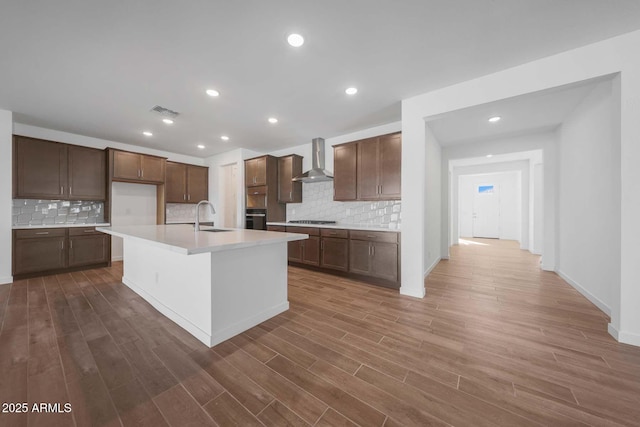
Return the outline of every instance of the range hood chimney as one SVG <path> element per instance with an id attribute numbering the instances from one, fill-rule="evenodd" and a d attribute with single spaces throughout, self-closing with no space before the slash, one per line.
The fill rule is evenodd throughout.
<path id="1" fill-rule="evenodd" d="M 329 171 L 325 170 L 325 140 L 322 138 L 314 138 L 312 141 L 312 169 L 300 175 L 293 178 L 292 181 L 298 182 L 309 183 L 327 181 L 334 179 L 332 175 Z"/>

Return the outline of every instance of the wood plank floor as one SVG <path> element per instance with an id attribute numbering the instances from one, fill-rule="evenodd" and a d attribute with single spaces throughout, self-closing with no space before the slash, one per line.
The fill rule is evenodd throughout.
<path id="1" fill-rule="evenodd" d="M 441 262 L 426 282 L 428 296 L 422 300 L 401 296 L 397 292 L 298 268 L 289 268 L 290 310 L 209 350 L 158 312 L 121 283 L 122 264 L 107 268 L 20 281 L 0 289 L 0 403 L 72 403 L 71 413 L 0 413 L 1 426 L 202 426 L 213 425 L 373 426 L 426 425 L 487 426 L 640 425 L 640 348 L 617 343 L 606 333 L 608 318 L 556 275 L 539 270 L 539 258 L 519 249 L 514 242 L 476 239 L 454 248 L 450 260 Z"/>

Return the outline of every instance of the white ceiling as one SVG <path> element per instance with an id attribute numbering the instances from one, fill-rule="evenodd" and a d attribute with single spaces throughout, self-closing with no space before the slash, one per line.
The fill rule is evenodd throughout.
<path id="1" fill-rule="evenodd" d="M 183 1 L 151 0 L 122 1 L 72 0 L 3 0 L 0 15 L 0 108 L 13 111 L 15 122 L 203 157 L 238 147 L 269 151 L 305 143 L 318 136 L 328 138 L 400 119 L 400 101 L 405 98 L 640 28 L 640 2 L 633 0 L 410 0 L 395 1 L 345 0 L 303 1 L 299 0 Z M 165 126 L 148 109 L 157 104 L 182 113 L 172 127 Z M 285 44 L 286 34 L 299 31 L 307 42 L 297 50 Z M 221 92 L 220 98 L 208 98 L 203 92 L 212 86 Z M 345 96 L 344 89 L 353 84 L 361 91 L 354 97 Z M 272 114 L 281 120 L 275 127 L 265 121 Z M 141 136 L 142 130 L 154 131 L 152 139 Z M 218 139 L 222 133 L 232 137 L 227 144 Z M 198 151 L 196 143 L 208 145 L 206 150 Z"/>
<path id="2" fill-rule="evenodd" d="M 566 86 L 501 100 L 447 113 L 439 116 L 427 119 L 429 127 L 442 147 L 471 142 L 524 135 L 552 130 L 559 126 L 567 117 L 597 85 L 607 78 L 598 78 Z M 488 119 L 497 116 L 502 117 L 498 122 L 490 123 Z"/>

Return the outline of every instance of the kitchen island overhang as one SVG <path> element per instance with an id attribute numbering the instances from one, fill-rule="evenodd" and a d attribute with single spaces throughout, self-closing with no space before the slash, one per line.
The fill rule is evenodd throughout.
<path id="1" fill-rule="evenodd" d="M 147 301 L 164 315 L 179 325 L 205 344 L 211 347 L 248 329 L 288 309 L 287 288 L 287 242 L 306 239 L 308 235 L 300 234 L 237 229 L 217 232 L 195 231 L 191 225 L 150 225 L 145 226 L 125 226 L 97 227 L 98 231 L 123 238 L 123 273 L 122 282 Z"/>

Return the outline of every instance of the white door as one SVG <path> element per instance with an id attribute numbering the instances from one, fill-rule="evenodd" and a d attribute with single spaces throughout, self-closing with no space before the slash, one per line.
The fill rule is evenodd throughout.
<path id="1" fill-rule="evenodd" d="M 488 238 L 499 238 L 500 228 L 500 215 L 499 192 L 499 186 L 492 184 L 485 184 L 481 185 L 476 185 L 474 189 L 473 233 L 473 237 Z"/>
<path id="2" fill-rule="evenodd" d="M 224 212 L 222 224 L 225 227 L 233 228 L 238 227 L 237 220 L 237 164 L 234 163 L 223 167 L 221 171 L 222 181 L 222 200 L 224 205 L 223 212 Z"/>

